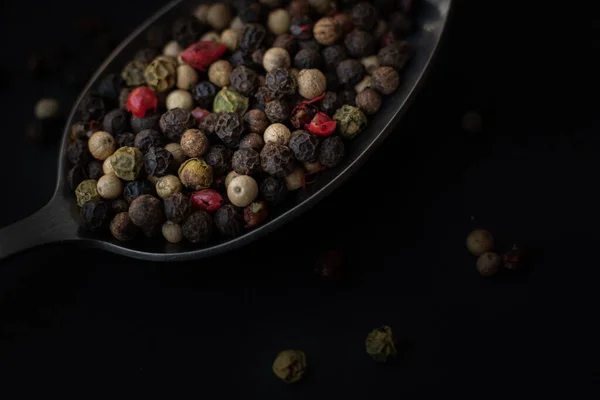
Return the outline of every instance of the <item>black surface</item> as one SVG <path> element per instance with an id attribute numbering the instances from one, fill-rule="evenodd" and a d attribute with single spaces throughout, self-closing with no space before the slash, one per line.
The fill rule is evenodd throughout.
<path id="1" fill-rule="evenodd" d="M 0 264 L 0 379 L 4 393 L 19 389 L 19 395 L 56 392 L 85 398 L 130 396 L 183 398 L 212 395 L 237 398 L 373 397 L 379 395 L 501 394 L 506 395 L 591 394 L 598 379 L 598 269 L 594 254 L 598 240 L 598 171 L 597 64 L 591 61 L 599 49 L 596 17 L 578 7 L 562 7 L 531 14 L 527 11 L 463 1 L 458 8 L 450 38 L 435 74 L 397 132 L 350 182 L 300 220 L 250 247 L 227 256 L 182 264 L 154 264 L 71 247 L 48 247 L 29 252 Z M 1 225 L 28 215 L 47 200 L 54 185 L 55 149 L 28 145 L 21 134 L 39 95 L 72 96 L 59 86 L 32 83 L 23 67 L 28 53 L 41 44 L 68 40 L 71 18 L 85 9 L 103 12 L 121 39 L 155 9 L 152 1 L 106 2 L 67 9 L 40 2 L 3 4 L 1 29 L 5 42 L 1 65 L 12 74 L 1 84 L 4 151 L 0 161 L 0 178 L 3 183 Z M 528 270 L 484 280 L 474 270 L 475 260 L 465 252 L 464 239 L 473 227 L 487 227 L 497 236 L 500 252 L 516 242 L 531 250 L 532 261 Z M 390 324 L 403 338 L 403 355 L 394 366 L 375 365 L 364 352 L 365 333 L 382 324 Z M 304 383 L 286 387 L 273 376 L 269 368 L 278 350 L 295 347 L 306 351 L 311 370 Z M 341 245 L 348 261 L 348 278 L 337 285 L 322 281 L 312 274 L 317 251 Z M 480 135 L 467 134 L 460 129 L 461 115 L 470 108 L 483 112 L 485 129 Z"/>

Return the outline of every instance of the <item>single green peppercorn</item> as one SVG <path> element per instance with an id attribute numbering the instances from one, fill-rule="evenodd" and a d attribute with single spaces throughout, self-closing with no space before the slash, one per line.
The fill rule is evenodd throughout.
<path id="1" fill-rule="evenodd" d="M 134 147 L 120 147 L 111 157 L 111 164 L 116 175 L 120 178 L 129 181 L 135 180 L 140 173 L 143 163 L 143 155 L 141 151 Z"/>
<path id="2" fill-rule="evenodd" d="M 216 95 L 214 99 L 213 106 L 213 112 L 218 113 L 222 112 L 225 113 L 232 113 L 234 112 L 242 115 L 246 112 L 248 108 L 249 102 L 248 98 L 235 91 L 231 90 L 224 86 Z"/>
<path id="3" fill-rule="evenodd" d="M 366 341 L 366 351 L 375 361 L 382 362 L 386 362 L 390 358 L 396 357 L 397 353 L 395 339 L 392 330 L 389 326 L 383 326 L 374 330 L 368 334 Z"/>
<path id="4" fill-rule="evenodd" d="M 213 181 L 213 168 L 201 158 L 192 158 L 185 161 L 180 167 L 178 171 L 179 178 L 183 185 L 193 190 L 199 190 L 209 188 Z"/>
<path id="5" fill-rule="evenodd" d="M 144 72 L 144 79 L 148 86 L 153 90 L 157 92 L 163 92 L 170 89 L 175 85 L 177 64 L 176 59 L 166 56 L 159 56 L 150 63 L 146 68 Z"/>
<path id="6" fill-rule="evenodd" d="M 143 85 L 145 83 L 144 72 L 149 64 L 139 60 L 132 60 L 126 65 L 122 71 L 121 75 L 126 84 L 131 87 Z"/>
<path id="7" fill-rule="evenodd" d="M 367 125 L 367 118 L 363 112 L 357 107 L 346 105 L 344 105 L 334 113 L 333 119 L 337 122 L 337 129 L 343 137 L 347 139 L 352 139 L 358 135 Z"/>
<path id="8" fill-rule="evenodd" d="M 86 203 L 94 199 L 99 199 L 100 196 L 97 190 L 97 181 L 92 179 L 86 179 L 79 184 L 76 189 L 75 192 L 77 200 L 77 204 L 81 207 Z"/>

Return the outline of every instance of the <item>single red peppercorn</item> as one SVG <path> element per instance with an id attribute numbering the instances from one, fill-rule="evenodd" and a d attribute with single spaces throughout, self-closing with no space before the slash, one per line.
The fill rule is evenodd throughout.
<path id="1" fill-rule="evenodd" d="M 319 255 L 317 259 L 315 268 L 315 272 L 321 276 L 328 279 L 337 280 L 342 277 L 342 272 L 344 263 L 343 258 L 341 254 L 338 250 L 333 249 L 325 252 Z"/>
<path id="2" fill-rule="evenodd" d="M 505 268 L 513 270 L 519 269 L 521 267 L 522 259 L 521 249 L 520 249 L 514 244 L 511 250 L 504 254 L 503 259 L 503 264 Z"/>
<path id="3" fill-rule="evenodd" d="M 201 71 L 205 71 L 208 66 L 220 58 L 227 49 L 226 46 L 217 42 L 209 41 L 201 41 L 193 44 L 186 48 L 181 54 L 181 58 L 189 65 Z"/>
<path id="4" fill-rule="evenodd" d="M 224 204 L 223 198 L 218 192 L 212 189 L 205 189 L 200 191 L 196 192 L 191 195 L 191 199 L 192 207 L 203 210 L 208 212 L 212 212 L 217 210 Z"/>
<path id="5" fill-rule="evenodd" d="M 250 228 L 256 227 L 260 225 L 265 221 L 268 216 L 268 212 L 264 201 L 259 201 L 253 202 L 251 204 L 244 208 L 244 220 L 246 224 L 245 227 Z"/>
<path id="6" fill-rule="evenodd" d="M 190 112 L 192 116 L 195 120 L 197 124 L 199 124 L 201 120 L 211 114 L 211 112 L 205 109 L 198 107 L 195 108 L 195 109 Z"/>
<path id="7" fill-rule="evenodd" d="M 322 112 L 320 112 L 315 115 L 310 124 L 305 125 L 305 129 L 316 135 L 321 136 L 328 136 L 335 132 L 337 125 L 337 123 L 331 119 L 328 115 Z"/>
<path id="8" fill-rule="evenodd" d="M 140 118 L 144 118 L 148 110 L 156 111 L 158 104 L 158 99 L 156 93 L 146 86 L 141 86 L 131 91 L 127 101 L 127 110 L 131 112 L 135 117 Z"/>

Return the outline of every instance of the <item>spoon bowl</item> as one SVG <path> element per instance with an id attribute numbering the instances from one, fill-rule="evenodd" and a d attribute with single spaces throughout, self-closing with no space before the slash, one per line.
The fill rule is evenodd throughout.
<path id="1" fill-rule="evenodd" d="M 42 244 L 61 242 L 77 242 L 83 245 L 99 248 L 126 256 L 155 261 L 181 261 L 211 256 L 238 248 L 280 227 L 286 222 L 300 215 L 337 188 L 357 170 L 392 131 L 415 97 L 431 67 L 446 28 L 453 0 L 424 0 L 422 9 L 416 19 L 418 30 L 409 40 L 417 50 L 402 77 L 403 83 L 396 93 L 387 97 L 378 113 L 370 119 L 368 128 L 347 146 L 345 158 L 339 165 L 320 174 L 317 181 L 298 192 L 279 210 L 274 210 L 265 224 L 232 239 L 213 242 L 205 247 L 165 244 L 165 240 L 140 238 L 131 242 L 118 242 L 108 234 L 101 235 L 91 234 L 79 228 L 79 211 L 74 195 L 68 187 L 66 179 L 69 166 L 65 156 L 72 124 L 76 119 L 78 106 L 82 100 L 95 86 L 98 80 L 107 73 L 118 72 L 136 51 L 144 46 L 144 34 L 155 22 L 163 23 L 190 12 L 190 1 L 174 0 L 161 9 L 138 28 L 115 49 L 92 77 L 77 100 L 69 116 L 60 149 L 57 186 L 51 199 L 41 210 L 26 218 L 0 230 L 0 259 Z"/>

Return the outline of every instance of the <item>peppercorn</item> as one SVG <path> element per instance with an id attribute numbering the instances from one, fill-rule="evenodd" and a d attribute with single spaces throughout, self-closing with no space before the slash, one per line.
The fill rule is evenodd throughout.
<path id="1" fill-rule="evenodd" d="M 272 100 L 266 104 L 265 109 L 265 113 L 268 118 L 270 122 L 274 123 L 281 122 L 285 121 L 289 116 L 290 110 L 289 106 L 287 102 L 283 100 Z"/>
<path id="2" fill-rule="evenodd" d="M 265 80 L 265 87 L 272 93 L 276 93 L 280 95 L 292 95 L 296 93 L 297 88 L 297 84 L 296 80 L 289 70 L 280 68 L 278 68 L 267 72 Z"/>
<path id="3" fill-rule="evenodd" d="M 232 70 L 230 77 L 231 85 L 236 91 L 245 96 L 249 96 L 253 94 L 258 87 L 258 74 L 254 71 L 247 67 L 242 65 L 237 67 Z"/>
<path id="4" fill-rule="evenodd" d="M 298 93 L 302 96 L 307 99 L 312 99 L 317 97 L 324 93 L 326 89 L 327 83 L 326 77 L 320 70 L 316 69 L 305 69 L 300 71 L 298 78 Z"/>
<path id="5" fill-rule="evenodd" d="M 166 26 L 161 24 L 157 24 L 150 27 L 146 33 L 146 39 L 149 47 L 155 48 L 159 48 L 165 45 L 168 40 L 169 34 L 168 30 Z"/>
<path id="6" fill-rule="evenodd" d="M 343 105 L 345 105 L 356 106 L 355 99 L 357 94 L 355 90 L 353 89 L 346 89 L 339 92 L 338 97 L 339 97 L 342 104 Z"/>
<path id="7" fill-rule="evenodd" d="M 250 132 L 255 133 L 262 134 L 268 126 L 269 124 L 265 113 L 260 110 L 254 109 L 247 112 L 244 117 L 244 120 L 246 123 Z M 262 148 L 262 144 L 260 147 Z"/>
<path id="8" fill-rule="evenodd" d="M 189 111 L 181 108 L 175 108 L 168 111 L 161 116 L 159 123 L 160 128 L 162 132 L 170 141 L 179 142 L 184 132 L 188 129 L 193 128 L 196 122 Z"/>
<path id="9" fill-rule="evenodd" d="M 325 139 L 322 143 L 319 150 L 319 161 L 324 167 L 331 168 L 335 167 L 343 158 L 345 154 L 344 144 L 342 140 L 339 136 L 330 136 Z"/>
<path id="10" fill-rule="evenodd" d="M 503 255 L 503 266 L 510 270 L 516 270 L 522 267 L 522 250 L 515 245 L 513 245 L 512 249 L 507 252 Z"/>
<path id="11" fill-rule="evenodd" d="M 217 229 L 222 235 L 227 236 L 234 236 L 238 235 L 241 231 L 242 226 L 241 221 L 242 217 L 236 207 L 230 204 L 227 204 L 218 209 L 215 213 L 214 218 L 215 225 Z"/>
<path id="12" fill-rule="evenodd" d="M 281 8 L 271 11 L 268 16 L 267 25 L 270 31 L 275 35 L 279 35 L 284 33 L 288 31 L 290 27 L 291 23 L 291 19 L 289 14 L 287 10 Z"/>
<path id="13" fill-rule="evenodd" d="M 314 49 L 304 49 L 299 51 L 296 55 L 294 59 L 294 67 L 300 70 L 307 69 L 318 69 L 323 68 L 324 64 L 324 59 L 320 52 Z"/>
<path id="14" fill-rule="evenodd" d="M 147 194 L 151 195 L 155 195 L 155 190 L 152 184 L 147 180 L 136 180 L 127 183 L 124 188 L 123 193 L 123 198 L 129 203 L 130 203 L 139 196 Z"/>
<path id="15" fill-rule="evenodd" d="M 377 24 L 378 17 L 377 10 L 370 3 L 366 2 L 360 2 L 353 7 L 352 12 L 352 21 L 355 27 L 366 31 L 370 31 L 374 30 Z"/>
<path id="16" fill-rule="evenodd" d="M 52 98 L 41 98 L 36 104 L 34 108 L 34 114 L 37 119 L 41 120 L 52 119 L 58 116 L 59 110 L 59 106 L 57 100 Z"/>
<path id="17" fill-rule="evenodd" d="M 325 169 L 323 165 L 318 161 L 314 161 L 316 162 L 306 162 L 302 163 L 304 168 L 309 175 L 311 174 L 315 174 Z"/>
<path id="18" fill-rule="evenodd" d="M 242 117 L 236 113 L 220 113 L 215 125 L 215 132 L 224 144 L 231 148 L 237 148 L 240 139 L 244 131 L 244 126 Z"/>
<path id="19" fill-rule="evenodd" d="M 223 197 L 216 190 L 210 189 L 204 189 L 196 192 L 191 195 L 191 201 L 192 207 L 203 210 L 209 212 L 213 212 L 219 209 L 224 203 Z"/>
<path id="20" fill-rule="evenodd" d="M 110 157 L 103 162 L 101 168 L 101 172 L 105 175 L 114 174 L 114 170 L 112 167 L 111 161 Z"/>
<path id="21" fill-rule="evenodd" d="M 67 158 L 71 164 L 83 164 L 87 162 L 91 157 L 91 155 L 88 149 L 88 146 L 86 142 L 78 139 L 70 142 L 67 148 Z"/>
<path id="22" fill-rule="evenodd" d="M 115 152 L 110 158 L 114 173 L 120 178 L 129 181 L 135 180 L 139 174 L 143 164 L 143 155 L 141 151 L 135 147 L 122 147 Z"/>
<path id="23" fill-rule="evenodd" d="M 182 163 L 178 171 L 179 178 L 182 184 L 188 188 L 195 190 L 204 189 L 210 187 L 213 181 L 213 169 L 206 161 L 200 158 L 191 158 Z"/>
<path id="24" fill-rule="evenodd" d="M 237 33 L 238 37 L 238 45 L 239 43 L 239 38 L 244 28 L 244 23 L 239 16 L 235 16 L 237 17 L 234 17 L 230 24 L 229 28 Z"/>
<path id="25" fill-rule="evenodd" d="M 396 340 L 391 328 L 388 326 L 383 326 L 374 330 L 368 334 L 365 344 L 367 353 L 376 361 L 381 362 L 386 362 L 389 358 L 397 357 Z"/>
<path id="26" fill-rule="evenodd" d="M 181 149 L 187 156 L 192 157 L 198 157 L 204 155 L 207 151 L 209 146 L 209 142 L 207 137 L 202 131 L 195 129 L 188 129 L 183 135 L 181 139 Z"/>
<path id="27" fill-rule="evenodd" d="M 363 80 L 354 86 L 355 92 L 358 94 L 365 90 L 365 89 L 373 87 L 372 86 L 372 77 L 368 75 L 363 78 Z"/>
<path id="28" fill-rule="evenodd" d="M 141 150 L 144 154 L 148 152 L 151 147 L 162 147 L 165 142 L 164 137 L 157 131 L 153 129 L 146 129 L 139 132 L 135 137 L 134 142 L 134 146 Z"/>
<path id="29" fill-rule="evenodd" d="M 260 154 L 261 160 L 261 166 L 264 171 L 273 176 L 281 178 L 283 177 L 292 171 L 294 167 L 294 158 L 289 148 L 274 142 L 267 142 Z"/>
<path id="30" fill-rule="evenodd" d="M 194 18 L 186 16 L 177 18 L 174 23 L 172 29 L 172 37 L 181 47 L 185 48 L 196 42 L 202 33 L 202 25 Z"/>
<path id="31" fill-rule="evenodd" d="M 257 91 L 255 95 L 256 100 L 259 106 L 259 109 L 264 110 L 264 106 L 270 101 L 284 97 L 281 93 L 274 92 L 269 89 L 265 86 L 261 86 Z"/>
<path id="32" fill-rule="evenodd" d="M 257 173 L 261 171 L 260 161 L 260 157 L 259 153 L 255 150 L 250 148 L 243 148 L 234 152 L 232 159 L 232 164 L 233 170 L 237 173 L 241 175 L 252 175 Z"/>
<path id="33" fill-rule="evenodd" d="M 375 55 L 370 55 L 372 56 L 368 56 L 361 59 L 361 62 L 365 68 L 365 69 L 368 74 L 372 74 L 377 68 L 381 66 L 379 57 Z"/>
<path id="34" fill-rule="evenodd" d="M 206 17 L 206 21 L 214 30 L 220 31 L 226 28 L 230 24 L 232 17 L 231 12 L 228 5 L 221 3 L 217 3 L 210 6 L 207 12 Z"/>
<path id="35" fill-rule="evenodd" d="M 248 108 L 249 102 L 248 98 L 243 96 L 239 93 L 235 91 L 231 90 L 224 86 L 217 94 L 213 102 L 213 113 L 236 113 L 242 115 L 245 113 Z"/>
<path id="36" fill-rule="evenodd" d="M 282 34 L 278 35 L 273 43 L 272 48 L 281 48 L 286 50 L 290 56 L 291 56 L 297 52 L 298 48 L 295 37 L 287 32 Z"/>
<path id="37" fill-rule="evenodd" d="M 196 102 L 200 107 L 205 108 L 209 108 L 212 104 L 217 91 L 216 87 L 211 83 L 207 81 L 204 81 L 197 84 L 192 90 L 192 94 Z"/>
<path id="38" fill-rule="evenodd" d="M 81 121 L 78 121 L 71 126 L 71 130 L 70 139 L 73 140 L 86 140 L 90 138 L 93 133 L 101 129 L 101 124 L 95 121 L 89 123 L 85 123 Z"/>
<path id="39" fill-rule="evenodd" d="M 100 196 L 105 199 L 110 200 L 114 200 L 120 197 L 123 192 L 123 186 L 121 180 L 117 176 L 113 174 L 101 176 L 97 183 L 97 190 Z"/>
<path id="40" fill-rule="evenodd" d="M 379 50 L 378 56 L 381 66 L 388 66 L 400 71 L 404 68 L 412 56 L 413 51 L 411 45 L 406 41 L 399 41 L 387 45 Z"/>
<path id="41" fill-rule="evenodd" d="M 161 114 L 156 112 L 147 112 L 145 116 L 141 118 L 139 118 L 134 115 L 131 116 L 130 123 L 133 133 L 137 134 L 138 133 L 146 129 L 159 130 L 159 123 Z"/>
<path id="42" fill-rule="evenodd" d="M 479 256 L 483 254 L 492 250 L 494 246 L 494 240 L 492 234 L 486 230 L 480 229 L 476 229 L 469 234 L 466 241 L 468 251 L 474 255 Z"/>
<path id="43" fill-rule="evenodd" d="M 254 1 L 248 0 L 243 0 L 239 2 L 237 7 L 238 11 L 238 15 L 243 22 L 248 23 L 254 23 L 259 22 L 262 18 L 264 16 L 262 12 L 263 8 L 260 3 Z"/>
<path id="44" fill-rule="evenodd" d="M 222 87 L 230 85 L 230 78 L 233 67 L 228 61 L 224 60 L 218 60 L 209 67 L 208 71 L 208 75 L 209 81 L 213 84 L 218 87 Z"/>
<path id="45" fill-rule="evenodd" d="M 252 177 L 245 175 L 239 175 L 231 180 L 230 184 L 227 187 L 227 195 L 232 204 L 238 207 L 246 207 L 255 200 L 258 194 L 258 186 L 256 182 Z"/>
<path id="46" fill-rule="evenodd" d="M 124 147 L 133 147 L 134 145 L 135 137 L 132 133 L 126 132 L 118 134 L 115 138 L 115 140 L 117 148 Z"/>
<path id="47" fill-rule="evenodd" d="M 286 383 L 293 383 L 300 380 L 303 376 L 306 370 L 306 356 L 301 350 L 284 350 L 278 354 L 273 364 L 272 369 L 275 375 Z"/>
<path id="48" fill-rule="evenodd" d="M 291 21 L 290 29 L 290 33 L 296 38 L 302 40 L 308 39 L 312 38 L 313 34 L 312 32 L 313 28 L 313 21 L 307 15 L 295 16 Z"/>
<path id="49" fill-rule="evenodd" d="M 290 149 L 296 159 L 301 162 L 313 162 L 317 160 L 319 152 L 319 141 L 317 137 L 304 130 L 294 131 L 289 144 Z"/>
<path id="50" fill-rule="evenodd" d="M 190 200 L 188 196 L 180 192 L 178 192 L 169 197 L 164 199 L 164 207 L 165 215 L 167 219 L 176 223 L 182 223 L 187 216 L 190 210 Z"/>
<path id="51" fill-rule="evenodd" d="M 348 54 L 352 57 L 361 58 L 375 53 L 376 49 L 375 46 L 375 42 L 372 35 L 368 32 L 356 29 L 351 32 L 345 37 L 344 41 Z"/>
<path id="52" fill-rule="evenodd" d="M 414 27 L 411 19 L 405 14 L 401 12 L 395 12 L 390 15 L 389 20 L 389 25 L 392 32 L 396 38 L 403 38 L 412 33 Z"/>
<path id="53" fill-rule="evenodd" d="M 499 271 L 502 261 L 499 255 L 493 252 L 486 252 L 481 255 L 478 258 L 476 265 L 478 272 L 483 276 L 490 276 L 494 275 Z"/>
<path id="54" fill-rule="evenodd" d="M 80 183 L 88 178 L 86 169 L 80 164 L 77 164 L 70 169 L 67 175 L 67 180 L 69 187 L 71 191 L 75 191 L 75 190 Z"/>
<path id="55" fill-rule="evenodd" d="M 100 196 L 97 190 L 97 180 L 87 179 L 81 182 L 77 187 L 75 191 L 78 206 L 82 206 L 86 203 L 92 200 L 100 198 Z"/>
<path id="56" fill-rule="evenodd" d="M 207 134 L 207 137 L 209 137 L 209 139 L 213 138 L 215 132 L 217 120 L 218 120 L 219 114 L 215 113 L 211 113 L 202 119 L 198 124 L 198 128 Z"/>
<path id="57" fill-rule="evenodd" d="M 343 137 L 347 139 L 352 139 L 358 135 L 367 125 L 367 119 L 363 112 L 357 107 L 348 105 L 344 105 L 334 113 L 333 119 L 338 123 L 338 130 Z"/>
<path id="58" fill-rule="evenodd" d="M 268 72 L 280 68 L 289 68 L 291 65 L 290 55 L 285 49 L 281 48 L 271 48 L 264 53 L 263 61 L 263 65 L 264 69 Z"/>
<path id="59" fill-rule="evenodd" d="M 305 170 L 301 167 L 296 167 L 288 174 L 284 178 L 285 183 L 288 190 L 291 191 L 297 190 L 301 188 L 305 185 Z"/>
<path id="60" fill-rule="evenodd" d="M 273 205 L 276 205 L 282 202 L 288 194 L 288 190 L 286 185 L 284 181 L 271 176 L 269 176 L 263 180 L 260 186 L 260 192 L 262 197 L 269 203 Z"/>
<path id="61" fill-rule="evenodd" d="M 227 175 L 224 182 L 224 187 L 226 190 L 231 181 L 232 180 L 236 177 L 240 175 L 233 170 L 227 174 Z"/>
<path id="62" fill-rule="evenodd" d="M 87 172 L 88 179 L 92 179 L 96 180 L 100 179 L 101 176 L 104 175 L 103 170 L 103 164 L 98 161 L 93 161 L 89 163 L 88 163 L 86 168 Z"/>
<path id="63" fill-rule="evenodd" d="M 114 153 L 115 149 L 115 141 L 112 135 L 107 132 L 101 131 L 96 131 L 90 138 L 88 142 L 88 147 L 89 151 L 93 157 L 99 160 L 104 160 Z"/>
<path id="64" fill-rule="evenodd" d="M 314 50 L 319 52 L 322 50 L 322 46 L 314 39 L 307 39 L 305 40 L 298 40 L 298 45 L 300 50 Z"/>
<path id="65" fill-rule="evenodd" d="M 232 29 L 225 29 L 221 34 L 219 41 L 226 46 L 228 50 L 232 52 L 236 51 L 238 47 L 240 34 L 236 30 Z"/>
<path id="66" fill-rule="evenodd" d="M 320 107 L 322 111 L 329 115 L 331 115 L 339 108 L 343 105 L 340 98 L 338 94 L 334 92 L 328 91 L 320 102 Z"/>
<path id="67" fill-rule="evenodd" d="M 344 46 L 340 44 L 336 44 L 327 47 L 323 49 L 322 53 L 325 65 L 326 65 L 327 69 L 331 69 L 335 71 L 336 67 L 340 62 L 340 60 L 345 60 L 349 57 Z"/>
<path id="68" fill-rule="evenodd" d="M 359 93 L 356 97 L 356 103 L 359 108 L 368 115 L 372 115 L 376 113 L 379 109 L 382 103 L 382 98 L 374 89 L 369 88 Z"/>
<path id="69" fill-rule="evenodd" d="M 119 74 L 110 73 L 104 76 L 100 81 L 97 86 L 97 93 L 102 97 L 112 100 L 118 100 L 120 94 L 121 88 L 123 81 Z"/>
<path id="70" fill-rule="evenodd" d="M 129 217 L 128 212 L 121 212 L 116 214 L 110 224 L 110 231 L 114 238 L 120 241 L 128 241 L 133 239 L 137 233 L 138 229 L 133 223 Z"/>
<path id="71" fill-rule="evenodd" d="M 143 85 L 145 82 L 144 73 L 149 64 L 140 60 L 135 59 L 126 64 L 121 73 L 122 78 L 128 86 L 133 87 Z"/>
<path id="72" fill-rule="evenodd" d="M 294 128 L 298 129 L 299 128 L 303 128 L 306 124 L 310 124 L 313 119 L 317 113 L 318 109 L 315 107 L 306 105 L 302 103 L 293 110 L 295 110 L 290 118 L 290 122 Z"/>
<path id="73" fill-rule="evenodd" d="M 135 53 L 134 59 L 142 62 L 146 64 L 148 64 L 154 59 L 160 55 L 159 51 L 155 48 L 143 48 L 141 49 Z"/>
<path id="74" fill-rule="evenodd" d="M 333 18 L 325 17 L 318 20 L 315 24 L 313 29 L 313 33 L 315 40 L 321 44 L 328 46 L 332 45 L 340 39 L 342 35 L 342 29 L 341 25 Z"/>
<path id="75" fill-rule="evenodd" d="M 104 200 L 96 198 L 96 199 L 91 200 L 82 205 L 80 212 L 83 228 L 91 232 L 96 232 L 105 228 L 109 222 L 110 214 L 110 210 L 108 204 Z"/>
<path id="76" fill-rule="evenodd" d="M 161 229 L 164 238 L 170 243 L 174 244 L 178 243 L 183 239 L 182 230 L 181 226 L 171 221 L 166 221 L 163 225 Z"/>
<path id="77" fill-rule="evenodd" d="M 352 59 L 348 59 L 339 63 L 337 67 L 337 75 L 340 83 L 353 86 L 354 85 L 361 81 L 365 73 L 364 66 L 358 60 Z"/>
<path id="78" fill-rule="evenodd" d="M 308 2 L 308 0 L 292 0 L 289 5 L 288 7 L 288 11 L 291 17 L 294 18 L 300 16 L 307 15 L 310 11 L 310 6 Z"/>
<path id="79" fill-rule="evenodd" d="M 219 176 L 227 174 L 231 167 L 231 163 L 232 155 L 231 151 L 224 146 L 220 145 L 215 145 L 210 147 L 208 151 L 204 157 L 205 161 L 212 167 L 215 175 Z"/>
<path id="80" fill-rule="evenodd" d="M 181 183 L 177 177 L 173 175 L 166 175 L 161 177 L 156 184 L 156 190 L 157 194 L 160 198 L 164 199 L 173 195 L 181 191 L 182 187 Z"/>
<path id="81" fill-rule="evenodd" d="M 169 151 L 173 157 L 173 165 L 174 167 L 178 167 L 187 157 L 183 150 L 182 149 L 180 144 L 178 143 L 170 143 L 165 146 L 165 150 Z"/>
<path id="82" fill-rule="evenodd" d="M 171 91 L 167 96 L 166 101 L 166 109 L 171 110 L 177 108 L 179 108 L 191 111 L 194 107 L 194 103 L 190 92 L 180 89 Z"/>
<path id="83" fill-rule="evenodd" d="M 280 123 L 274 123 L 267 128 L 264 133 L 263 137 L 265 144 L 270 142 L 286 146 L 288 145 L 292 135 L 289 129 L 284 125 Z"/>
<path id="84" fill-rule="evenodd" d="M 376 69 L 373 73 L 372 78 L 373 78 L 372 85 L 373 88 L 382 94 L 387 95 L 391 94 L 397 89 L 400 84 L 400 78 L 398 72 L 393 68 L 384 66 Z"/>
<path id="85" fill-rule="evenodd" d="M 152 236 L 159 233 L 165 220 L 164 212 L 161 201 L 152 195 L 145 194 L 138 197 L 131 202 L 128 213 L 130 218 L 134 225 L 141 229 L 147 236 Z"/>
<path id="86" fill-rule="evenodd" d="M 159 56 L 150 63 L 146 68 L 144 72 L 144 78 L 147 85 L 155 92 L 163 92 L 169 90 L 175 85 L 175 81 L 177 70 L 177 64 L 174 58 L 166 56 Z"/>
<path id="87" fill-rule="evenodd" d="M 129 125 L 129 119 L 127 114 L 124 110 L 120 109 L 115 109 L 106 114 L 103 121 L 103 126 L 104 130 L 114 136 L 124 132 L 128 129 Z"/>
<path id="88" fill-rule="evenodd" d="M 145 169 L 148 174 L 152 176 L 159 177 L 166 175 L 170 169 L 173 158 L 170 152 L 161 147 L 151 147 L 148 151 L 144 156 L 144 163 Z"/>
<path id="89" fill-rule="evenodd" d="M 87 123 L 94 121 L 101 121 L 105 114 L 105 103 L 102 97 L 97 96 L 93 95 L 87 95 L 80 103 L 78 109 L 79 110 L 82 122 Z"/>
<path id="90" fill-rule="evenodd" d="M 245 26 L 241 36 L 240 43 L 240 49 L 246 54 L 250 54 L 261 47 L 265 38 L 267 34 L 266 29 L 262 25 L 254 23 L 247 23 Z"/>

